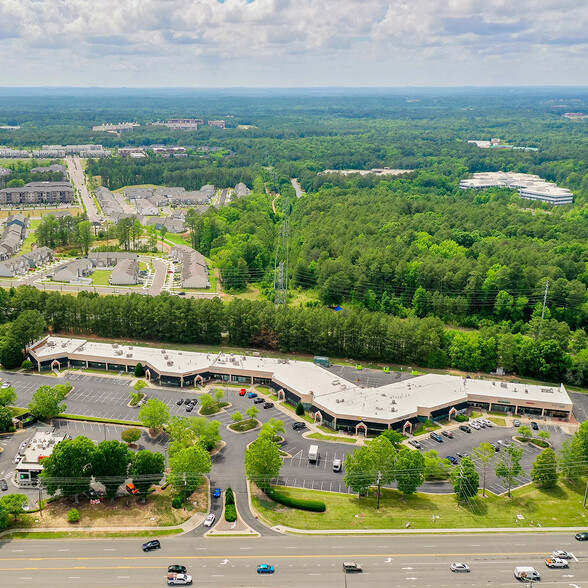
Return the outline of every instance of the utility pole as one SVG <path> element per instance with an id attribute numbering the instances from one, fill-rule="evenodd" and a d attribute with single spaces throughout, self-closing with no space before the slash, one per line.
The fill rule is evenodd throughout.
<path id="1" fill-rule="evenodd" d="M 545 310 L 547 299 L 549 285 L 549 281 L 546 282 L 546 283 L 543 301 L 543 304 L 541 318 L 543 321 L 544 317 Z"/>
<path id="2" fill-rule="evenodd" d="M 586 508 L 586 504 L 588 496 L 588 479 L 586 485 L 586 486 L 583 503 L 583 508 Z"/>
<path id="3" fill-rule="evenodd" d="M 378 471 L 378 476 L 377 483 L 378 487 L 377 496 L 377 509 L 379 509 L 380 503 L 380 496 L 381 476 L 381 471 Z"/>

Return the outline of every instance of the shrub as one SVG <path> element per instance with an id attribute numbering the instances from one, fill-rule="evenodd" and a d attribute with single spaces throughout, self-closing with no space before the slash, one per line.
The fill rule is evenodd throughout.
<path id="1" fill-rule="evenodd" d="M 122 431 L 121 435 L 121 439 L 125 442 L 129 444 L 133 443 L 141 437 L 142 433 L 141 429 L 135 428 L 129 428 Z"/>
<path id="2" fill-rule="evenodd" d="M 296 410 L 295 411 L 297 416 L 303 416 L 305 413 L 304 407 L 302 403 L 300 402 L 298 402 L 296 406 Z"/>
<path id="3" fill-rule="evenodd" d="M 325 512 L 326 506 L 324 502 L 316 500 L 299 499 L 290 497 L 272 488 L 267 491 L 267 496 L 276 502 L 285 506 L 301 510 L 316 512 Z"/>
<path id="4" fill-rule="evenodd" d="M 225 520 L 228 522 L 233 522 L 237 520 L 237 513 L 236 508 L 234 504 L 229 504 L 231 505 L 226 505 L 225 510 Z"/>
<path id="5" fill-rule="evenodd" d="M 231 488 L 230 487 L 226 490 L 225 495 L 225 504 L 228 505 L 235 505 L 234 494 Z"/>
<path id="6" fill-rule="evenodd" d="M 467 415 L 459 414 L 455 417 L 456 422 L 465 422 L 469 421 L 469 417 Z"/>
<path id="7" fill-rule="evenodd" d="M 79 521 L 80 517 L 79 511 L 76 508 L 72 509 L 68 512 L 67 519 L 69 523 L 75 523 Z"/>
<path id="8" fill-rule="evenodd" d="M 134 376 L 138 378 L 143 377 L 145 373 L 145 371 L 141 363 L 139 363 L 141 362 L 137 363 L 134 369 Z"/>
<path id="9" fill-rule="evenodd" d="M 24 360 L 26 361 L 23 361 L 21 367 L 26 370 L 28 370 L 32 369 L 34 365 L 32 361 L 28 360 Z"/>
<path id="10" fill-rule="evenodd" d="M 176 509 L 178 509 L 182 508 L 183 504 L 183 501 L 181 497 L 180 496 L 176 496 L 178 497 L 173 498 L 172 503 L 172 507 Z"/>

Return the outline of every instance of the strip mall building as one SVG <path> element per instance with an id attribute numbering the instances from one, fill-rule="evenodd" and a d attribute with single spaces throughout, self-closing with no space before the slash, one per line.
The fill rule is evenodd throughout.
<path id="1" fill-rule="evenodd" d="M 282 399 L 294 404 L 301 402 L 317 421 L 336 429 L 354 432 L 376 432 L 390 428 L 410 430 L 415 423 L 429 419 L 437 420 L 450 418 L 472 407 L 513 414 L 553 418 L 570 419 L 573 404 L 563 385 L 549 387 L 545 386 L 464 378 L 457 376 L 430 374 L 401 379 L 376 387 L 363 386 L 324 367 L 307 362 L 247 355 L 200 353 L 128 345 L 99 343 L 81 339 L 72 339 L 47 336 L 29 349 L 29 357 L 41 372 L 55 369 L 82 368 L 132 373 L 137 363 L 142 363 L 147 378 L 158 385 L 185 388 L 208 382 L 214 382 L 269 386 Z"/>

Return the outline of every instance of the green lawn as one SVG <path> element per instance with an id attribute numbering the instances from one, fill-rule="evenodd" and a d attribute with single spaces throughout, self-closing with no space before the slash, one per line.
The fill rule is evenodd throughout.
<path id="1" fill-rule="evenodd" d="M 284 401 L 279 404 L 282 406 L 295 414 L 296 410 L 296 407 L 292 405 L 288 402 Z M 314 423 L 314 420 L 306 414 L 301 416 L 296 414 L 296 418 L 298 418 L 304 420 L 309 423 Z"/>
<path id="2" fill-rule="evenodd" d="M 423 435 L 425 434 L 441 428 L 441 426 L 435 423 L 431 424 L 428 424 L 422 423 L 414 430 L 413 435 L 416 436 Z"/>
<path id="3" fill-rule="evenodd" d="M 96 286 L 109 286 L 109 280 L 113 270 L 96 270 L 91 274 L 93 285 Z"/>
<path id="4" fill-rule="evenodd" d="M 319 440 L 332 441 L 347 443 L 356 443 L 357 440 L 354 438 L 344 437 L 340 437 L 331 435 L 327 435 L 319 433 L 313 433 L 308 435 L 307 434 L 307 438 L 315 439 Z"/>
<path id="5" fill-rule="evenodd" d="M 498 417 L 491 417 L 491 416 L 487 418 L 490 421 L 494 424 L 498 426 L 506 426 L 506 421 L 504 418 Z"/>
<path id="6" fill-rule="evenodd" d="M 272 501 L 256 492 L 252 497 L 254 508 L 272 525 L 282 525 L 303 529 L 403 529 L 409 521 L 411 528 L 462 528 L 527 527 L 531 525 L 571 527 L 577 528 L 585 526 L 583 514 L 588 515 L 588 510 L 582 507 L 585 481 L 574 485 L 561 485 L 551 490 L 540 490 L 531 485 L 514 491 L 512 499 L 489 494 L 487 498 L 478 497 L 463 505 L 458 505 L 454 495 L 417 494 L 405 497 L 399 491 L 384 489 L 379 510 L 376 510 L 375 493 L 360 499 L 355 495 L 333 493 L 280 487 L 280 492 L 296 498 L 322 500 L 328 505 L 325 513 L 314 513 L 287 508 Z M 520 521 L 515 517 L 520 514 L 525 518 Z M 434 514 L 437 522 L 432 522 Z"/>

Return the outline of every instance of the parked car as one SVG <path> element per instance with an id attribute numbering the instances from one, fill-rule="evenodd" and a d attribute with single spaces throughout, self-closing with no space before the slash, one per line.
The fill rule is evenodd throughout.
<path id="1" fill-rule="evenodd" d="M 460 428 L 459 429 L 469 434 L 471 431 L 470 427 L 466 425 L 462 425 L 458 427 Z"/>
<path id="2" fill-rule="evenodd" d="M 452 563 L 450 566 L 451 571 L 454 572 L 470 572 L 470 569 L 468 565 L 463 563 Z"/>
<path id="3" fill-rule="evenodd" d="M 410 439 L 409 442 L 411 445 L 418 449 L 421 449 L 421 445 L 419 441 L 415 439 Z"/>
<path id="4" fill-rule="evenodd" d="M 537 422 L 533 421 L 529 424 L 531 424 L 531 428 L 534 430 L 539 430 L 539 427 Z"/>
<path id="5" fill-rule="evenodd" d="M 142 548 L 144 552 L 162 548 L 159 540 L 150 540 L 142 545 Z"/>
<path id="6" fill-rule="evenodd" d="M 193 408 L 194 408 L 192 404 L 186 404 L 186 409 L 185 407 L 186 412 L 192 412 Z"/>
<path id="7" fill-rule="evenodd" d="M 489 444 L 492 446 L 495 452 L 499 452 L 500 450 L 500 446 L 494 443 L 490 442 Z"/>
<path id="8" fill-rule="evenodd" d="M 9 490 L 8 489 L 7 483 L 5 479 L 0 479 L 0 490 L 5 491 Z"/>
<path id="9" fill-rule="evenodd" d="M 513 423 L 514 427 L 518 427 L 521 426 L 521 421 L 518 419 L 514 419 Z"/>
<path id="10" fill-rule="evenodd" d="M 192 585 L 192 576 L 185 574 L 182 573 L 178 574 L 172 574 L 168 575 L 167 579 L 167 583 L 169 586 L 180 585 Z"/>
<path id="11" fill-rule="evenodd" d="M 584 541 L 588 540 L 588 532 L 580 532 L 575 535 L 575 539 L 579 541 Z"/>
<path id="12" fill-rule="evenodd" d="M 333 472 L 341 472 L 342 468 L 342 460 L 337 458 L 333 460 L 333 464 L 332 469 L 333 467 Z"/>
<path id="13" fill-rule="evenodd" d="M 168 566 L 168 573 L 182 573 L 182 574 L 186 573 L 187 569 L 184 565 L 172 565 Z"/>
<path id="14" fill-rule="evenodd" d="M 457 465 L 458 463 L 458 459 L 457 461 L 456 457 L 448 455 L 447 457 L 446 455 L 446 459 L 448 459 L 452 465 Z"/>
<path id="15" fill-rule="evenodd" d="M 198 403 L 198 399 L 194 397 L 190 401 L 190 403 L 194 406 Z"/>
<path id="16" fill-rule="evenodd" d="M 240 389 L 239 394 L 239 396 L 245 396 L 246 394 L 246 389 Z"/>
<path id="17" fill-rule="evenodd" d="M 461 458 L 468 457 L 469 457 L 469 454 L 466 452 L 456 452 L 457 457 Z"/>
<path id="18" fill-rule="evenodd" d="M 572 559 L 572 554 L 564 550 L 556 550 L 552 552 L 552 557 L 556 558 L 565 559 Z"/>
<path id="19" fill-rule="evenodd" d="M 441 432 L 442 435 L 448 438 L 452 439 L 454 436 L 452 431 L 449 431 L 445 430 Z"/>
<path id="20" fill-rule="evenodd" d="M 484 424 L 485 422 L 486 427 L 491 428 L 493 427 L 493 423 L 489 420 L 488 419 L 484 419 Z"/>
<path id="21" fill-rule="evenodd" d="M 496 443 L 501 446 L 505 447 L 506 448 L 510 446 L 510 443 L 507 441 L 502 440 L 498 440 Z"/>
<path id="22" fill-rule="evenodd" d="M 568 568 L 569 564 L 567 560 L 562 559 L 558 558 L 547 558 L 545 561 L 546 566 L 549 568 Z"/>
<path id="23" fill-rule="evenodd" d="M 14 460 L 15 465 L 16 464 L 20 463 L 21 459 L 22 461 L 22 456 L 18 455 L 17 455 Z"/>
<path id="24" fill-rule="evenodd" d="M 0 388 L 2 389 L 6 389 L 10 387 L 11 385 L 12 384 L 8 381 L 4 382 Z"/>
<path id="25" fill-rule="evenodd" d="M 221 495 L 221 489 L 217 487 L 216 487 L 213 492 L 213 496 L 215 499 L 220 497 Z"/>
<path id="26" fill-rule="evenodd" d="M 481 427 L 480 426 L 476 421 L 472 421 L 470 424 L 470 427 L 475 430 L 480 430 Z"/>
<path id="27" fill-rule="evenodd" d="M 248 398 L 255 398 L 259 395 L 255 392 L 249 392 L 247 395 Z"/>
<path id="28" fill-rule="evenodd" d="M 260 404 L 265 402 L 263 398 L 259 397 L 255 397 L 257 398 L 254 398 L 254 404 Z"/>
<path id="29" fill-rule="evenodd" d="M 274 403 L 272 402 L 265 402 L 263 406 L 264 410 L 265 409 L 273 408 L 274 407 Z"/>
<path id="30" fill-rule="evenodd" d="M 272 566 L 268 564 L 261 564 L 257 566 L 257 573 L 261 574 L 268 573 L 272 574 L 275 572 L 275 568 Z"/>
<path id="31" fill-rule="evenodd" d="M 302 421 L 300 421 L 292 423 L 292 429 L 295 430 L 299 430 L 305 428 L 306 428 L 306 423 Z"/>
<path id="32" fill-rule="evenodd" d="M 212 513 L 210 513 L 206 518 L 204 523 L 204 527 L 211 527 L 214 523 L 216 518 L 214 514 Z"/>
<path id="33" fill-rule="evenodd" d="M 487 427 L 486 423 L 483 419 L 479 419 L 475 422 L 482 428 L 486 428 Z"/>
<path id="34" fill-rule="evenodd" d="M 177 402 L 176 404 L 179 406 L 183 404 L 184 402 L 184 401 L 181 397 Z"/>
<path id="35" fill-rule="evenodd" d="M 429 437 L 439 443 L 441 443 L 443 442 L 443 438 L 438 434 L 434 432 L 431 432 Z"/>

